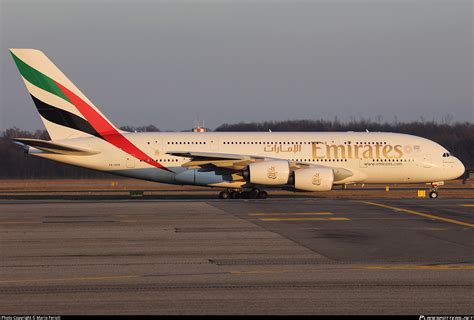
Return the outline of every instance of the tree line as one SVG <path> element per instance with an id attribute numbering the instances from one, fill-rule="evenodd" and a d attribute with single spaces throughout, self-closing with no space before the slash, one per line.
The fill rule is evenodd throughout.
<path id="1" fill-rule="evenodd" d="M 406 133 L 424 137 L 439 143 L 455 155 L 469 168 L 474 168 L 474 124 L 466 122 L 462 123 L 439 123 L 432 121 L 396 122 L 392 123 L 366 120 L 352 120 L 347 122 L 335 120 L 299 120 L 277 121 L 251 122 L 231 124 L 224 124 L 216 128 L 217 132 L 232 131 L 240 132 L 247 131 L 280 131 L 284 132 L 293 131 L 307 132 L 316 131 L 377 131 Z M 49 140 L 49 135 L 44 129 L 33 132 L 13 128 L 0 132 L 0 178 L 7 179 L 76 178 L 111 178 L 109 174 L 58 163 L 25 154 L 22 148 L 12 142 L 13 138 L 19 137 Z M 127 126 L 120 129 L 132 132 L 155 132 L 160 131 L 154 124 L 142 127 L 135 127 Z"/>
<path id="2" fill-rule="evenodd" d="M 421 120 L 409 122 L 385 122 L 362 119 L 358 120 L 341 121 L 336 118 L 333 120 L 299 120 L 275 121 L 253 122 L 244 122 L 233 124 L 223 124 L 215 129 L 215 131 L 226 132 L 270 131 L 277 132 L 288 132 L 292 131 L 301 132 L 308 132 L 355 131 L 363 132 L 367 130 L 371 132 L 385 132 L 404 133 L 423 137 L 434 141 L 443 146 L 462 161 L 467 168 L 474 168 L 474 124 L 467 122 L 450 123 L 449 119 L 441 123 L 430 121 Z"/>

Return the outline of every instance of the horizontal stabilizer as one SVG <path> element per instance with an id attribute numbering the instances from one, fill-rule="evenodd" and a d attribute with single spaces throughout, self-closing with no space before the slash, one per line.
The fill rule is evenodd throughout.
<path id="1" fill-rule="evenodd" d="M 71 146 L 66 145 L 49 141 L 37 139 L 23 138 L 15 138 L 11 139 L 18 143 L 32 147 L 46 152 L 59 154 L 70 155 L 85 155 L 83 156 L 98 154 L 99 152 Z"/>

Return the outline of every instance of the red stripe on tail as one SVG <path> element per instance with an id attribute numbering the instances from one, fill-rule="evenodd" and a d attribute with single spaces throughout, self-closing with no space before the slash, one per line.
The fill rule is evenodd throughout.
<path id="1" fill-rule="evenodd" d="M 55 81 L 56 84 L 72 103 L 92 126 L 105 140 L 134 157 L 158 168 L 171 172 L 172 171 L 150 157 L 131 142 L 119 132 L 101 115 L 92 107 L 71 91 L 59 83 Z"/>

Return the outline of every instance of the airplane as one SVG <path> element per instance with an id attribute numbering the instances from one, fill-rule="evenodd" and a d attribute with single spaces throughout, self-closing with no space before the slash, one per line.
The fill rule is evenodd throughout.
<path id="1" fill-rule="evenodd" d="M 431 184 L 429 198 L 438 198 L 438 187 L 448 180 L 456 179 L 465 172 L 464 164 L 438 143 L 424 138 L 406 134 L 379 132 L 165 132 L 142 133 L 122 131 L 110 122 L 101 112 L 41 51 L 33 49 L 10 49 L 12 57 L 31 96 L 50 137 L 50 141 L 27 138 L 15 138 L 14 142 L 21 145 L 27 154 L 76 166 L 128 177 L 169 184 L 206 186 L 222 188 L 218 198 L 225 199 L 251 198 L 264 199 L 269 195 L 264 189 L 275 188 L 312 192 L 331 190 L 337 185 L 381 183 L 424 183 Z"/>

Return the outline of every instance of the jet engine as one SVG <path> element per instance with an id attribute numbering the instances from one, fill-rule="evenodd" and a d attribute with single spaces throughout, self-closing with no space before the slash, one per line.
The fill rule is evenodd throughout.
<path id="1" fill-rule="evenodd" d="M 295 189 L 306 191 L 328 191 L 332 189 L 334 178 L 334 174 L 332 168 L 325 168 L 317 167 L 315 168 L 307 168 L 299 169 L 294 171 L 294 183 Z"/>
<path id="2" fill-rule="evenodd" d="M 289 162 L 285 161 L 273 160 L 271 161 L 265 161 L 253 163 L 248 166 L 248 171 L 244 172 L 244 175 L 250 183 L 264 185 L 283 185 L 287 184 L 290 174 Z"/>

